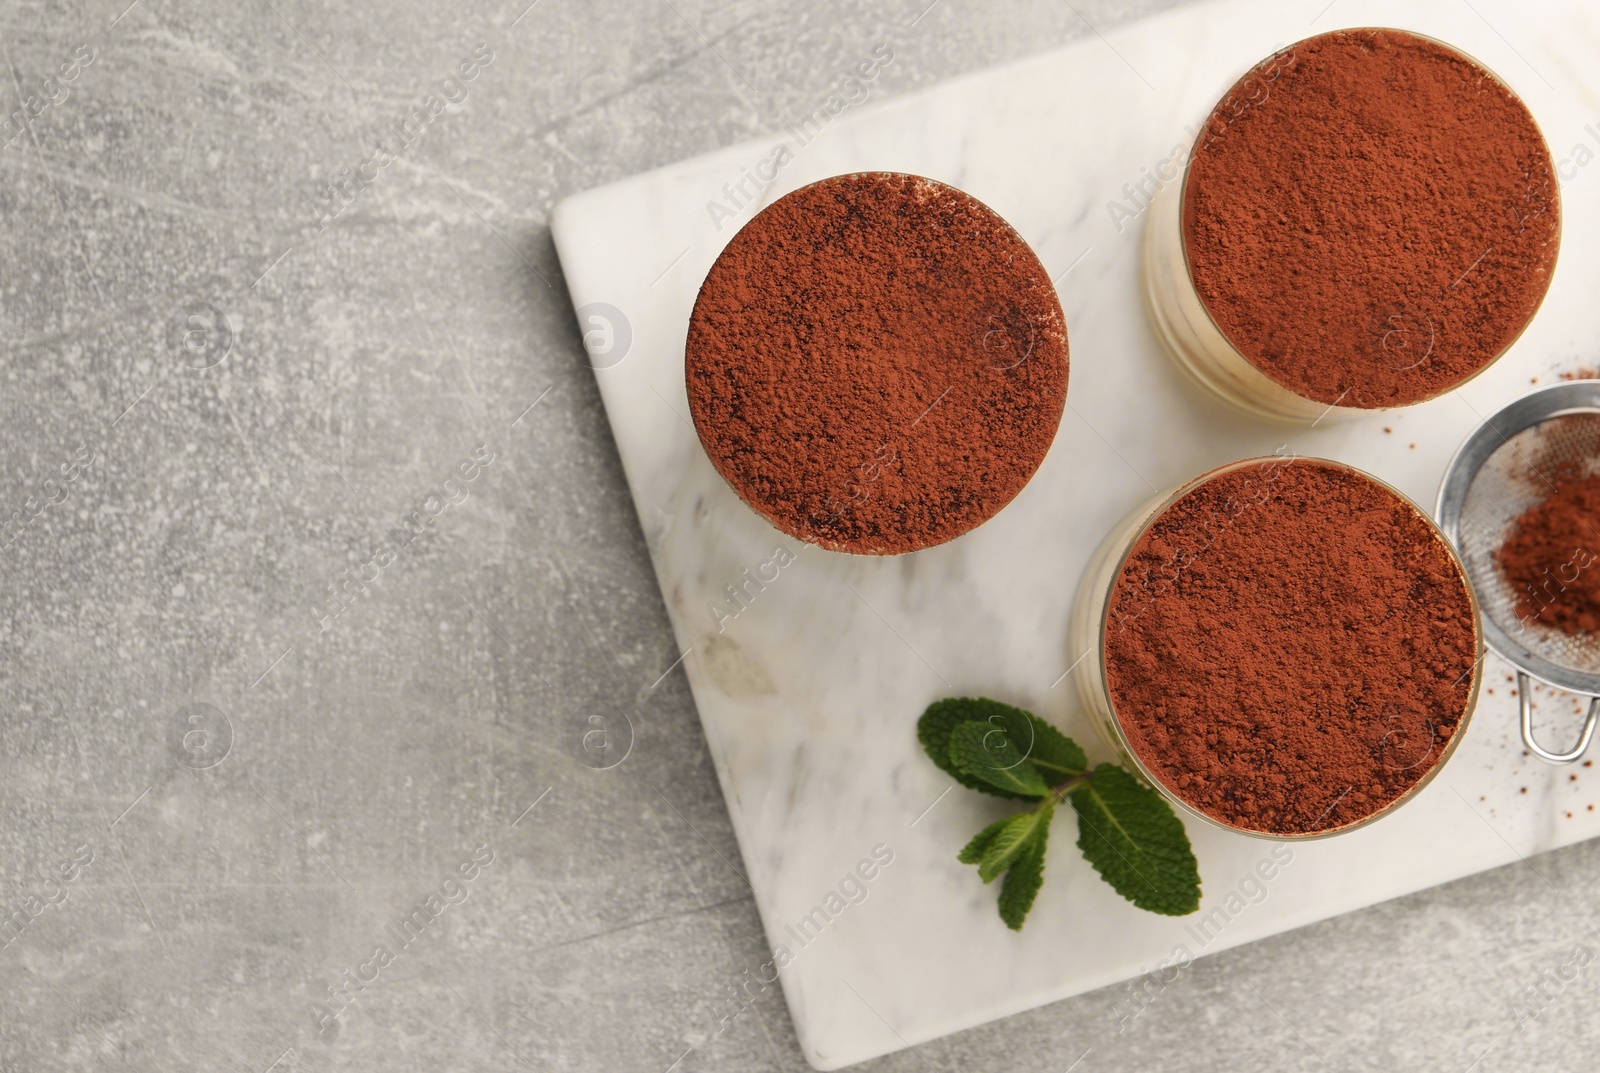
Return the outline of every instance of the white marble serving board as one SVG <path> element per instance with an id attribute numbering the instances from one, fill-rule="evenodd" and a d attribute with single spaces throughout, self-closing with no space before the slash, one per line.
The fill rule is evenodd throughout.
<path id="1" fill-rule="evenodd" d="M 1448 457 L 1482 418 L 1532 386 L 1600 355 L 1600 255 L 1600 66 L 1600 23 L 1583 2 L 1226 0 L 1177 11 L 886 103 L 847 108 L 807 145 L 785 132 L 565 199 L 550 222 L 575 308 L 607 303 L 632 326 L 626 358 L 596 373 L 769 940 L 794 957 L 780 978 L 807 1059 L 829 1070 L 1130 977 L 1161 964 L 1181 944 L 1197 957 L 1600 834 L 1600 773 L 1546 767 L 1522 755 L 1505 663 L 1489 660 L 1486 693 L 1460 750 L 1429 789 L 1389 819 L 1332 840 L 1298 845 L 1257 905 L 1235 893 L 1271 844 L 1190 824 L 1207 894 L 1199 917 L 1167 919 L 1133 909 L 1100 881 L 1077 852 L 1071 816 L 1058 817 L 1043 891 L 1020 937 L 997 918 L 995 894 L 954 858 L 964 840 L 1008 806 L 952 785 L 919 751 L 913 724 L 927 703 L 947 695 L 989 695 L 1031 708 L 1103 754 L 1068 681 L 1067 610 L 1090 552 L 1118 518 L 1150 496 L 1219 463 L 1289 447 L 1365 467 L 1431 508 Z M 1565 249 L 1543 310 L 1509 355 L 1465 389 L 1409 411 L 1309 429 L 1242 418 L 1189 384 L 1157 346 L 1136 287 L 1141 217 L 1119 231 L 1108 204 L 1167 159 L 1236 76 L 1278 45 L 1341 26 L 1397 25 L 1448 40 L 1486 62 L 1527 99 L 1562 166 Z M 760 205 L 820 177 L 872 168 L 920 173 L 969 190 L 1013 223 L 1057 279 L 1072 347 L 1068 409 L 1051 453 L 1024 492 L 986 526 L 945 546 L 898 558 L 855 558 L 797 545 L 746 508 L 713 470 L 690 426 L 682 371 L 686 325 L 696 290 L 721 247 Z M 879 843 L 894 859 L 803 948 L 790 931 Z M 721 634 L 709 605 L 781 547 L 797 554 Z M 786 144 L 791 158 L 752 205 L 734 206 L 723 190 Z M 1577 724 L 1572 703 L 1544 695 L 1552 740 L 1565 741 Z M 744 975 L 772 975 L 758 963 L 706 984 L 708 1008 Z M 1204 943 L 1194 924 L 1221 906 L 1227 923 Z M 883 41 L 911 55 L 926 22 Z M 689 1038 L 709 1047 L 719 1026 L 711 1021 Z M 711 201 L 734 213 L 718 227 Z"/>

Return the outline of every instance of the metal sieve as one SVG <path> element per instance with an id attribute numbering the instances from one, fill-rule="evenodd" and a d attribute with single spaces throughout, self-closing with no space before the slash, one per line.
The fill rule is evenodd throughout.
<path id="1" fill-rule="evenodd" d="M 1600 635 L 1570 635 L 1518 612 L 1519 593 L 1497 568 L 1494 557 L 1520 515 L 1546 498 L 1558 479 L 1600 474 L 1600 380 L 1563 383 L 1527 394 L 1489 418 L 1466 440 L 1449 465 L 1440 491 L 1437 515 L 1440 527 L 1458 550 L 1483 612 L 1486 644 L 1516 666 L 1522 740 L 1531 753 L 1555 765 L 1575 762 L 1587 750 L 1600 716 Z M 1534 740 L 1531 679 L 1592 698 L 1578 744 L 1568 752 L 1549 751 Z M 1596 518 L 1593 563 L 1588 569 L 1600 569 L 1600 520 Z M 1562 578 L 1547 580 L 1545 589 L 1559 592 Z"/>

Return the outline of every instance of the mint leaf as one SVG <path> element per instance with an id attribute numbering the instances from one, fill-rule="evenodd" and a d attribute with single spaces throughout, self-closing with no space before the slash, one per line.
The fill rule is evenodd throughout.
<path id="1" fill-rule="evenodd" d="M 1038 795 L 1003 789 L 970 775 L 952 762 L 950 740 L 953 729 L 966 721 L 984 722 L 1003 730 L 1026 753 L 1034 740 L 1034 727 L 1022 710 L 983 698 L 950 698 L 936 702 L 928 707 L 918 721 L 918 737 L 925 750 L 936 765 L 967 788 L 1001 797 L 1026 800 Z"/>
<path id="2" fill-rule="evenodd" d="M 1050 783 L 1058 784 L 1072 777 L 1085 774 L 1089 767 L 1084 751 L 1071 739 L 1066 737 L 1052 725 L 1031 713 L 1016 709 L 1030 721 L 1033 746 L 1026 754 L 1031 763 L 1044 774 Z"/>
<path id="3" fill-rule="evenodd" d="M 1159 795 L 1122 768 L 1103 763 L 1095 768 L 1088 784 L 1070 792 L 1071 801 L 1079 819 L 1079 848 L 1105 881 L 1137 907 L 1160 914 L 1178 916 L 1196 911 L 1200 898 L 1200 879 L 1196 861 L 1181 821 Z"/>
<path id="4" fill-rule="evenodd" d="M 975 865 L 981 862 L 986 851 L 1000 830 L 1011 817 L 1006 817 L 989 825 L 979 832 L 960 852 L 957 859 L 960 863 Z"/>
<path id="5" fill-rule="evenodd" d="M 1022 851 L 1012 863 L 1004 879 L 998 902 L 999 913 L 1004 923 L 1014 931 L 1019 931 L 1042 885 L 1045 854 L 1048 837 L 1049 825 L 1047 821 L 1041 825 Z"/>
<path id="6" fill-rule="evenodd" d="M 1003 872 L 1026 850 L 1033 839 L 1042 831 L 1047 829 L 1053 814 L 1053 806 L 1048 804 L 1036 810 L 1018 814 L 1006 819 L 986 848 L 979 866 L 979 876 L 985 884 L 991 882 Z"/>
<path id="7" fill-rule="evenodd" d="M 950 733 L 950 760 L 953 766 L 988 786 L 1005 791 L 1010 796 L 1038 798 L 1049 794 L 1049 786 L 1012 740 L 1006 730 L 985 722 L 968 721 L 958 725 Z"/>

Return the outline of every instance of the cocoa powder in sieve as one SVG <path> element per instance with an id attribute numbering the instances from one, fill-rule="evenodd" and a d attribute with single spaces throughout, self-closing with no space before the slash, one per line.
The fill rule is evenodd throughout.
<path id="1" fill-rule="evenodd" d="M 1553 627 L 1567 634 L 1600 634 L 1600 558 L 1594 549 L 1600 548 L 1600 475 L 1560 479 L 1546 499 L 1524 512 L 1512 526 L 1511 532 L 1494 557 L 1497 566 L 1517 594 L 1516 612 L 1520 619 Z"/>
<path id="2" fill-rule="evenodd" d="M 1183 234 L 1192 281 L 1217 326 L 1239 352 L 1272 380 L 1310 400 L 1359 408 L 1398 407 L 1429 398 L 1475 375 L 1510 345 L 1536 311 L 1549 284 L 1560 238 L 1558 187 L 1549 151 L 1529 111 L 1503 84 L 1465 55 L 1435 41 L 1393 29 L 1361 29 L 1331 32 L 1295 44 L 1254 68 L 1219 105 L 1196 141 L 1183 188 Z"/>
<path id="3" fill-rule="evenodd" d="M 1176 500 L 1140 537 L 1113 587 L 1105 635 L 1107 685 L 1115 714 L 1133 753 L 1164 786 L 1199 811 L 1233 827 L 1278 834 L 1307 834 L 1349 826 L 1394 802 L 1434 769 L 1463 719 L 1476 685 L 1478 638 L 1475 609 L 1463 573 L 1435 530 L 1410 503 L 1371 479 L 1336 464 L 1312 459 L 1273 459 L 1221 471 Z"/>
<path id="4" fill-rule="evenodd" d="M 901 553 L 951 540 L 993 516 L 1020 491 L 1041 463 L 1056 433 L 1065 405 L 1068 365 L 1065 322 L 1049 276 L 1023 239 L 993 211 L 960 190 L 924 178 L 888 172 L 833 177 L 792 192 L 760 212 L 730 241 L 707 275 L 690 318 L 685 361 L 689 402 L 696 430 L 713 464 L 744 500 L 784 532 L 831 549 L 872 554 Z"/>

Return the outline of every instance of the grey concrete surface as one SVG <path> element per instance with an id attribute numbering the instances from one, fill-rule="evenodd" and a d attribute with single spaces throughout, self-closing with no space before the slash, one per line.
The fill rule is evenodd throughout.
<path id="1" fill-rule="evenodd" d="M 544 222 L 561 196 L 757 134 L 806 109 L 869 42 L 896 35 L 879 94 L 895 94 L 1088 34 L 1163 3 L 942 0 L 905 34 L 927 0 L 882 4 L 471 0 L 467 3 L 153 0 L 19 1 L 0 10 L 6 108 L 38 111 L 0 154 L 0 519 L 0 908 L 0 1070 L 269 1070 L 798 1070 L 804 1067 L 777 990 L 714 1039 L 724 988 L 765 955 L 750 892 L 728 864 L 736 850 L 655 584 Z M 1126 992 L 1105 990 L 868 1064 L 867 1070 L 1590 1070 L 1600 1037 L 1596 970 L 1562 968 L 1591 937 L 1570 923 L 1600 882 L 1600 848 L 1585 845 L 1197 963 L 1125 1024 Z M 368 159 L 371 134 L 424 102 L 482 44 L 493 51 L 454 104 L 325 223 L 324 185 Z M 581 745 L 592 720 L 637 731 L 628 763 L 600 769 Z M 430 894 L 439 912 L 408 946 L 389 938 Z"/>

